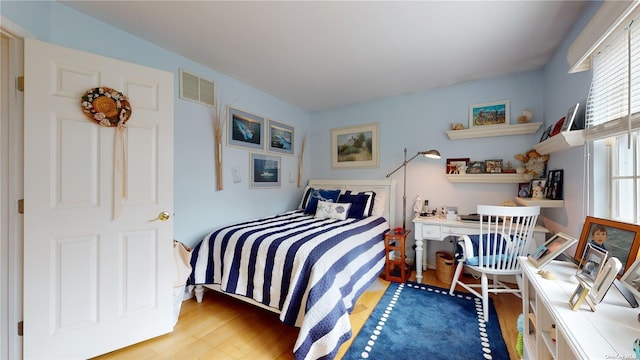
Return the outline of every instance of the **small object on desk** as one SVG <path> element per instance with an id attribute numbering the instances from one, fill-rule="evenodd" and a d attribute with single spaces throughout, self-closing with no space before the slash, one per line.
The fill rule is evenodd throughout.
<path id="1" fill-rule="evenodd" d="M 543 270 L 539 270 L 538 273 L 540 275 L 545 279 L 551 280 L 555 280 L 556 279 L 556 275 L 548 271 Z"/>
<path id="2" fill-rule="evenodd" d="M 403 234 L 403 230 L 404 231 L 402 227 L 396 227 L 394 230 L 396 235 L 397 233 L 398 235 Z"/>
<path id="3" fill-rule="evenodd" d="M 571 310 L 576 311 L 579 309 L 583 302 L 586 302 L 592 312 L 595 312 L 595 305 L 591 299 L 588 295 L 591 290 L 591 286 L 580 278 L 578 278 L 578 283 L 579 283 L 574 292 L 569 299 L 569 303 Z"/>

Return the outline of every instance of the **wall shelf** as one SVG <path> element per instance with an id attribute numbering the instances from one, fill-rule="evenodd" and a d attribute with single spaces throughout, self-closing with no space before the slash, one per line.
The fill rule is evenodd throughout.
<path id="1" fill-rule="evenodd" d="M 564 200 L 537 199 L 531 198 L 526 198 L 516 197 L 516 201 L 519 205 L 528 206 L 539 206 L 542 208 L 560 208 L 564 207 Z"/>
<path id="2" fill-rule="evenodd" d="M 536 122 L 530 123 L 504 125 L 497 125 L 481 126 L 468 129 L 447 131 L 448 138 L 452 140 L 487 137 L 528 134 L 535 133 L 543 123 L 541 122 Z"/>
<path id="3" fill-rule="evenodd" d="M 448 174 L 446 175 L 450 182 L 463 183 L 515 183 L 528 182 L 529 180 L 525 179 L 525 174 L 505 173 L 491 173 L 489 174 Z"/>
<path id="4" fill-rule="evenodd" d="M 548 139 L 533 146 L 536 151 L 542 155 L 548 154 L 553 152 L 562 150 L 574 147 L 583 145 L 585 141 L 583 133 L 583 130 L 573 130 L 575 131 L 562 132 Z"/>

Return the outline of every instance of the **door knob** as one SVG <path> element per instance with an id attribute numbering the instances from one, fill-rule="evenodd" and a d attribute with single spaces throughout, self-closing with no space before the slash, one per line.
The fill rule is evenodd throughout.
<path id="1" fill-rule="evenodd" d="M 170 213 L 166 211 L 163 211 L 159 213 L 158 218 L 159 220 L 164 221 L 168 220 L 170 217 Z"/>

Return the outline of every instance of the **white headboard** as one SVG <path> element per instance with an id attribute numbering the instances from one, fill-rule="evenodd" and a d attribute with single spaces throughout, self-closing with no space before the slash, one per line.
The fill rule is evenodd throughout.
<path id="1" fill-rule="evenodd" d="M 373 191 L 377 194 L 383 194 L 385 201 L 383 216 L 390 224 L 395 222 L 395 197 L 396 191 L 395 189 L 396 183 L 395 179 L 385 179 L 381 180 L 377 179 L 309 179 L 309 186 L 315 188 L 349 190 L 356 192 L 367 191 Z"/>

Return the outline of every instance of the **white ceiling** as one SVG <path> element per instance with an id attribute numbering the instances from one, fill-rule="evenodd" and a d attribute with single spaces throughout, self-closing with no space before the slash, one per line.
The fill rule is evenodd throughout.
<path id="1" fill-rule="evenodd" d="M 286 101 L 310 111 L 314 111 L 496 76 L 541 68 L 547 62 L 584 8 L 586 1 L 548 1 L 534 0 L 512 1 L 355 1 L 351 2 L 333 1 L 146 1 L 61 1 L 66 5 Z"/>

